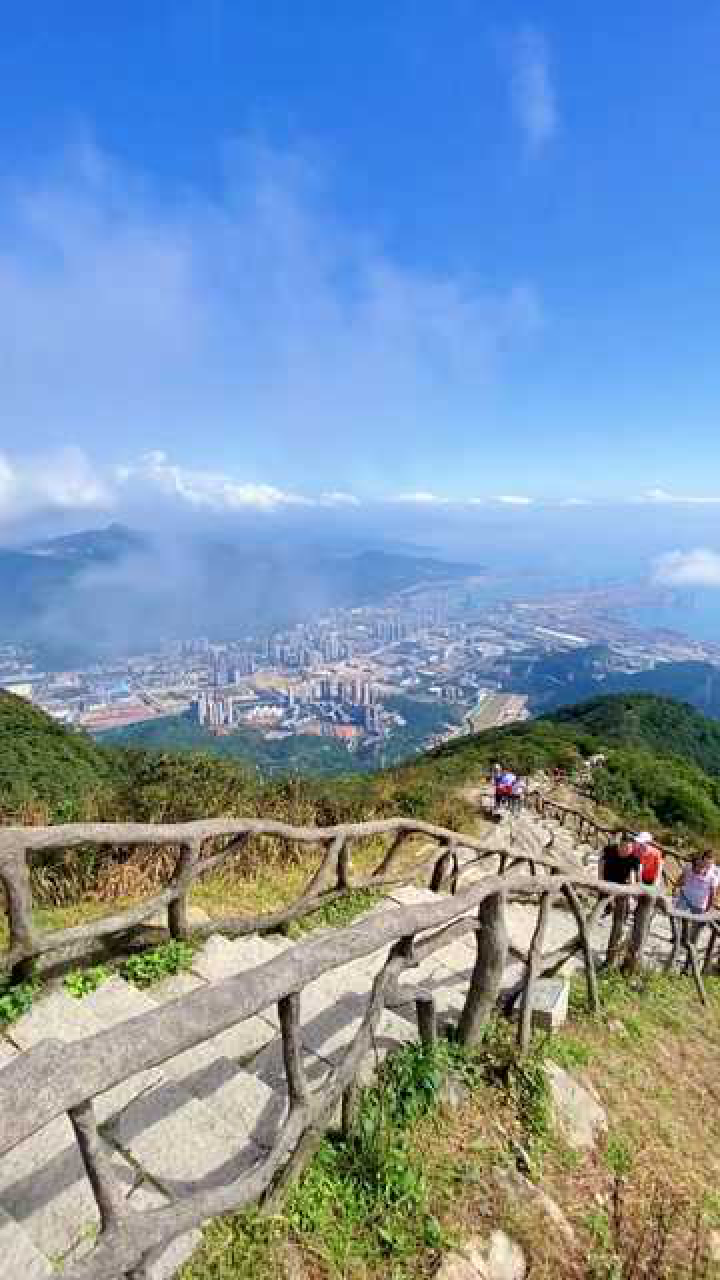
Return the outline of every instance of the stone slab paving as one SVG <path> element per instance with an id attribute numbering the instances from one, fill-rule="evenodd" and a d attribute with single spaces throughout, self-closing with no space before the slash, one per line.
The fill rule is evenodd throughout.
<path id="1" fill-rule="evenodd" d="M 182 1194 L 199 1182 L 207 1186 L 218 1185 L 235 1177 L 255 1163 L 261 1153 L 249 1137 L 249 1128 L 238 1115 L 234 1128 L 227 1127 L 209 1104 L 201 1101 L 180 1084 L 167 1080 L 142 1094 L 105 1126 L 105 1133 L 121 1151 L 128 1152 L 156 1184 L 172 1197 Z"/>
<path id="2" fill-rule="evenodd" d="M 201 987 L 208 985 L 206 980 L 192 973 L 182 972 L 165 979 L 149 988 L 148 994 L 153 1003 L 160 1004 L 177 999 Z"/>
<path id="3" fill-rule="evenodd" d="M 52 1267 L 49 1259 L 38 1250 L 22 1227 L 0 1208 L 0 1276 L 12 1280 L 43 1280 L 52 1274 Z"/>
<path id="4" fill-rule="evenodd" d="M 36 1248 L 51 1259 L 64 1255 L 85 1235 L 97 1228 L 99 1217 L 93 1193 L 88 1182 L 70 1123 L 66 1116 L 61 1116 L 37 1133 L 5 1154 L 0 1161 L 0 1205 L 25 1231 Z"/>

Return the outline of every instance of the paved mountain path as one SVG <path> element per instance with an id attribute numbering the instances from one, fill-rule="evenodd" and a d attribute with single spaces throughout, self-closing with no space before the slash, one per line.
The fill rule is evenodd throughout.
<path id="1" fill-rule="evenodd" d="M 254 1162 L 276 1133 L 285 1110 L 285 1080 L 277 1014 L 270 1009 L 163 1064 L 124 1082 L 97 1100 L 98 1124 L 132 1207 L 161 1206 L 199 1178 L 211 1185 L 227 1180 Z M 0 1278 L 30 1280 L 62 1272 L 63 1261 L 75 1260 L 90 1248 L 97 1225 L 97 1210 L 68 1118 L 63 1115 L 0 1160 Z M 216 933 L 195 955 L 191 970 L 142 992 L 115 975 L 81 1000 L 61 988 L 49 991 L 0 1038 L 0 1067 L 50 1036 L 66 1041 L 79 1040 L 196 989 L 251 970 L 275 956 L 281 948 L 305 945 L 282 938 L 254 935 L 231 941 Z M 379 952 L 323 976 L 302 991 L 301 1004 L 302 1041 L 310 1084 L 319 1086 L 358 1028 L 372 983 L 387 954 Z M 462 1009 L 476 953 L 473 939 L 454 940 L 412 972 L 411 981 L 433 990 L 440 1020 L 457 1016 Z M 539 852 L 552 834 L 554 852 L 574 864 L 595 865 L 597 852 L 577 844 L 562 828 L 529 813 L 513 818 L 504 816 L 497 829 L 499 847 Z M 385 1052 L 416 1037 L 415 1005 L 411 1000 L 383 1013 L 373 1052 L 363 1066 L 363 1077 L 368 1081 Z M 512 946 L 527 952 L 536 922 L 536 907 L 510 903 L 507 920 Z M 171 1276 L 198 1241 L 197 1231 L 174 1242 L 151 1267 L 152 1280 Z M 551 951 L 576 935 L 575 920 L 567 910 L 552 910 L 544 947 Z M 391 892 L 373 911 L 397 909 L 407 902 L 437 900 L 430 890 L 406 886 Z M 463 884 L 498 870 L 495 858 L 481 867 L 469 867 Z M 508 989 L 522 976 L 523 966 L 517 959 L 508 965 L 504 981 Z M 459 848 L 460 861 L 472 862 L 474 854 Z M 668 947 L 661 930 L 656 940 L 659 951 Z M 594 941 L 600 947 L 607 933 L 604 926 Z"/>

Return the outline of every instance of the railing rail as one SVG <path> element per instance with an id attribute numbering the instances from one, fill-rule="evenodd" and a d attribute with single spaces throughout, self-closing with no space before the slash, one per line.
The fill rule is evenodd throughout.
<path id="1" fill-rule="evenodd" d="M 539 815 L 557 819 L 561 824 L 573 827 L 579 838 L 589 835 L 593 838 L 596 846 L 615 838 L 623 839 L 631 836 L 635 829 L 627 825 L 616 827 L 604 826 L 583 811 L 559 802 L 542 790 L 535 788 L 527 793 L 526 801 L 529 807 L 535 810 Z M 655 845 L 666 859 L 673 859 L 681 863 L 689 861 L 693 856 L 692 852 L 661 844 L 654 840 Z"/>
<path id="2" fill-rule="evenodd" d="M 631 967 L 644 956 L 652 916 L 658 911 L 672 921 L 672 963 L 682 947 L 700 999 L 706 996 L 694 928 L 708 925 L 707 967 L 720 926 L 718 911 L 695 915 L 679 910 L 658 888 L 608 883 L 552 855 L 536 832 L 520 826 L 510 852 L 514 866 L 488 873 L 467 888 L 457 887 L 466 870 L 498 854 L 496 832 L 484 840 L 404 818 L 332 828 L 297 828 L 277 823 L 196 823 L 160 828 L 118 825 L 91 828 L 99 843 L 173 843 L 193 854 L 180 863 L 172 901 L 178 903 L 199 870 L 202 840 L 222 835 L 231 840 L 229 848 L 206 858 L 214 866 L 253 833 L 322 844 L 321 860 L 303 900 L 315 904 L 353 887 L 346 841 L 370 834 L 391 836 L 368 883 L 379 884 L 400 865 L 407 838 L 421 833 L 438 843 L 429 860 L 437 888 L 449 885 L 456 891 L 436 899 L 375 912 L 340 930 L 309 938 L 250 971 L 185 996 L 77 1042 L 43 1041 L 0 1070 L 0 1158 L 62 1114 L 68 1114 L 98 1207 L 100 1231 L 92 1252 L 63 1271 L 63 1280 L 114 1280 L 118 1276 L 142 1277 L 160 1248 L 208 1219 L 255 1203 L 299 1168 L 342 1100 L 347 1115 L 360 1065 L 371 1048 L 384 1009 L 414 1002 L 420 1039 L 430 1045 L 439 1033 L 434 998 L 428 989 L 399 981 L 454 937 L 471 931 L 475 936 L 476 956 L 458 1023 L 459 1039 L 471 1045 L 481 1037 L 484 1023 L 501 1002 L 519 1004 L 518 1040 L 521 1052 L 529 1047 L 535 984 L 578 954 L 585 970 L 588 1007 L 597 1011 L 600 999 L 592 940 L 596 927 L 611 905 L 638 900 L 629 954 Z M 269 1008 L 277 1008 L 281 1028 L 287 1113 L 272 1142 L 250 1170 L 220 1186 L 199 1182 L 177 1201 L 162 1208 L 137 1212 L 127 1206 L 97 1129 L 93 1100 L 127 1079 L 164 1062 Z M 310 1087 L 303 1069 L 302 1030 L 303 991 L 315 980 L 355 960 L 375 955 L 382 957 L 359 1028 L 347 1050 L 318 1088 Z M 61 828 L 5 833 L 2 858 L 27 870 L 27 848 L 68 847 Z M 505 905 L 518 901 L 537 906 L 536 926 L 527 953 L 510 946 Z M 559 947 L 545 951 L 546 931 L 552 911 L 562 903 L 572 914 L 578 931 Z M 524 962 L 523 977 L 513 992 L 502 994 L 501 986 L 509 955 Z M 70 842 L 86 843 L 88 827 L 71 827 Z M 534 875 L 514 868 L 526 863 Z"/>
<path id="3" fill-rule="evenodd" d="M 21 978 L 39 957 L 124 934 L 165 909 L 170 933 L 175 938 L 186 938 L 190 932 L 187 915 L 188 895 L 194 884 L 234 860 L 241 861 L 252 839 L 267 837 L 294 844 L 318 845 L 321 858 L 298 900 L 273 912 L 217 918 L 204 927 L 192 928 L 194 937 L 218 930 L 236 935 L 277 929 L 313 911 L 333 894 L 338 897 L 361 888 L 377 889 L 396 882 L 410 841 L 416 836 L 430 839 L 423 859 L 413 861 L 414 873 L 429 869 L 432 885 L 444 880 L 449 863 L 456 866 L 458 844 L 479 858 L 493 857 L 498 841 L 494 830 L 479 838 L 416 819 L 400 817 L 324 827 L 299 826 L 268 819 L 220 819 L 172 824 L 118 823 L 85 823 L 46 827 L 9 827 L 0 829 L 0 882 L 5 888 L 9 926 L 9 947 L 0 954 L 0 971 Z M 178 849 L 169 885 L 133 906 L 83 924 L 62 929 L 37 929 L 33 915 L 32 872 L 33 855 L 91 845 L 106 848 L 147 846 Z M 378 854 L 378 864 L 367 875 L 353 876 L 352 849 L 356 840 L 391 837 L 389 846 Z M 557 860 L 537 842 L 535 856 L 538 863 L 557 866 Z"/>

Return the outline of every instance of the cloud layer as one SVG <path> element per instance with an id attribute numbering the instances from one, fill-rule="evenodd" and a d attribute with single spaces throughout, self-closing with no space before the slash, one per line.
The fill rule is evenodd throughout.
<path id="1" fill-rule="evenodd" d="M 720 588 L 720 553 L 707 548 L 696 548 L 687 552 L 678 550 L 666 553 L 656 560 L 653 580 L 660 585 L 678 587 Z"/>
<path id="2" fill-rule="evenodd" d="M 488 289 L 474 276 L 420 268 L 391 254 L 366 231 L 336 219 L 322 177 L 303 159 L 244 144 L 231 151 L 226 184 L 213 199 L 192 190 L 160 191 L 91 147 L 64 154 L 47 179 L 0 183 L 0 350 L 3 354 L 0 437 L 6 450 L 58 450 L 71 442 L 104 462 L 143 455 L 152 447 L 181 460 L 194 474 L 193 494 L 216 490 L 216 473 L 242 473 L 247 491 L 227 492 L 228 502 L 281 501 L 262 489 L 271 474 L 281 487 L 354 492 L 357 487 L 388 490 L 399 474 L 421 488 L 422 473 L 435 464 L 439 430 L 449 457 L 472 442 L 480 453 L 478 419 L 506 348 L 525 341 L 541 324 L 540 305 L 531 285 L 521 279 Z M 168 486 L 178 479 L 164 472 Z"/>

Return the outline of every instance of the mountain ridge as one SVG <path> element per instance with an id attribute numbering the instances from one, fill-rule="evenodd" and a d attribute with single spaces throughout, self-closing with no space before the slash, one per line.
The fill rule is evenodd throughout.
<path id="1" fill-rule="evenodd" d="M 603 752 L 605 763 L 593 773 L 594 799 L 630 819 L 680 832 L 720 838 L 720 726 L 684 704 L 650 695 L 611 695 L 529 721 L 454 740 L 428 753 L 378 773 L 319 777 L 290 775 L 267 781 L 251 764 L 198 752 L 133 749 L 100 745 L 84 734 L 66 729 L 15 695 L 0 692 L 0 785 L 3 797 L 0 815 L 4 821 L 51 822 L 87 819 L 185 820 L 193 817 L 269 813 L 326 824 L 400 812 L 459 827 L 472 816 L 461 796 L 466 785 L 485 775 L 497 759 L 528 775 L 558 767 L 581 772 L 587 758 Z"/>

